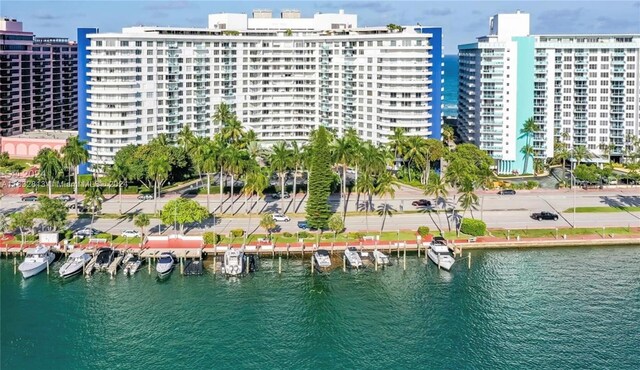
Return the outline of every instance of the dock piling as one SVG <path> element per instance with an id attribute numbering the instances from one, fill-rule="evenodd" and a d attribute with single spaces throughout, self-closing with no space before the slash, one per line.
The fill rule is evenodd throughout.
<path id="1" fill-rule="evenodd" d="M 278 274 L 281 274 L 282 270 L 282 257 L 283 256 L 279 255 L 278 266 Z"/>
<path id="2" fill-rule="evenodd" d="M 343 255 L 343 272 L 346 272 L 346 257 L 347 256 Z"/>
<path id="3" fill-rule="evenodd" d="M 468 252 L 468 269 L 472 268 L 471 267 L 471 254 L 472 253 Z"/>
<path id="4" fill-rule="evenodd" d="M 49 275 L 50 271 L 50 266 L 49 268 L 50 262 L 47 261 L 46 267 L 47 271 L 47 275 Z"/>
<path id="5" fill-rule="evenodd" d="M 149 258 L 151 257 L 147 258 L 148 266 L 148 274 L 151 274 L 151 258 Z"/>
<path id="6" fill-rule="evenodd" d="M 181 275 L 184 275 L 184 261 L 185 257 L 181 257 L 180 260 L 180 271 Z"/>
<path id="7" fill-rule="evenodd" d="M 312 253 L 310 260 L 311 260 L 311 265 L 310 270 L 311 268 L 311 273 L 313 276 L 314 272 L 314 257 Z"/>
<path id="8" fill-rule="evenodd" d="M 17 272 L 17 261 L 15 253 L 14 256 L 13 262 L 14 270 L 14 276 Z"/>
<path id="9" fill-rule="evenodd" d="M 377 256 L 377 249 L 375 249 L 374 252 L 374 267 L 375 271 L 378 271 L 378 260 L 376 256 Z"/>
<path id="10" fill-rule="evenodd" d="M 405 246 L 403 253 L 403 270 L 407 271 L 406 270 L 406 248 Z"/>

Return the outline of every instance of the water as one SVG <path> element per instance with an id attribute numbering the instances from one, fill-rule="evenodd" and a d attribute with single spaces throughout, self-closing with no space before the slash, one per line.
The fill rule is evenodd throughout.
<path id="1" fill-rule="evenodd" d="M 198 277 L 182 277 L 175 273 L 163 283 L 148 275 L 146 268 L 132 278 L 97 275 L 87 280 L 83 276 L 64 283 L 59 278 L 43 274 L 26 281 L 13 274 L 11 261 L 1 261 L 1 369 L 97 369 L 288 368 L 295 369 L 322 368 L 487 368 L 496 369 L 545 368 L 637 369 L 640 359 L 640 248 L 613 247 L 478 251 L 473 252 L 472 270 L 467 270 L 466 262 L 458 263 L 450 274 L 412 257 L 408 259 L 406 273 L 394 256 L 395 265 L 385 270 L 344 273 L 338 270 L 325 277 L 309 276 L 308 261 L 289 260 L 281 276 L 277 276 L 277 260 L 263 259 L 262 272 L 235 281 L 209 274 Z"/>
<path id="2" fill-rule="evenodd" d="M 444 105 L 443 114 L 446 116 L 457 116 L 457 99 L 459 64 L 457 55 L 448 55 L 444 57 L 444 86 L 443 99 Z"/>

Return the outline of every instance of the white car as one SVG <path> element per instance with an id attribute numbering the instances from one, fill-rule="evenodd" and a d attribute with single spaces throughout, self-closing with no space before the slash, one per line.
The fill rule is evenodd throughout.
<path id="1" fill-rule="evenodd" d="M 139 237 L 140 235 L 141 234 L 137 231 L 133 230 L 126 230 L 121 233 L 121 236 L 130 238 Z"/>
<path id="2" fill-rule="evenodd" d="M 272 216 L 275 221 L 278 222 L 289 222 L 290 220 L 290 218 L 288 216 L 280 214 L 274 213 Z"/>

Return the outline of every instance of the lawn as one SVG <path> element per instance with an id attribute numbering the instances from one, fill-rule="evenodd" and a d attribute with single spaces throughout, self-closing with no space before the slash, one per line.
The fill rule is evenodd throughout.
<path id="1" fill-rule="evenodd" d="M 575 210 L 576 213 L 600 213 L 621 212 L 640 212 L 640 206 L 624 206 L 620 207 L 608 206 L 600 206 L 598 207 L 576 207 Z M 562 212 L 565 213 L 570 213 L 574 212 L 574 208 L 569 208 Z"/>
<path id="2" fill-rule="evenodd" d="M 493 236 L 506 239 L 508 234 L 512 238 L 519 236 L 522 238 L 527 238 L 556 237 L 556 229 L 513 229 L 509 230 L 501 229 L 497 230 L 490 230 Z M 558 237 L 562 237 L 563 233 L 568 236 L 585 235 L 597 235 L 602 236 L 603 232 L 603 228 L 558 228 Z M 604 229 L 605 234 L 629 234 L 634 230 L 624 227 L 608 227 Z"/>

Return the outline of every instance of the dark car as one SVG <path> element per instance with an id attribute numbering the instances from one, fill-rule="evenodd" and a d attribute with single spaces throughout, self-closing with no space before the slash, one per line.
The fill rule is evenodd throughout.
<path id="1" fill-rule="evenodd" d="M 497 195 L 515 195 L 516 193 L 516 191 L 512 189 L 505 189 L 498 191 Z"/>
<path id="2" fill-rule="evenodd" d="M 86 213 L 89 211 L 88 207 L 87 207 L 81 203 L 79 203 L 77 204 L 78 212 L 82 213 Z M 75 210 L 76 206 L 75 202 L 74 204 L 70 204 L 67 208 L 70 210 Z"/>
<path id="3" fill-rule="evenodd" d="M 87 227 L 76 231 L 74 235 L 79 238 L 86 237 L 90 237 L 98 234 L 100 232 L 99 231 L 93 228 L 91 228 Z"/>
<path id="4" fill-rule="evenodd" d="M 305 220 L 303 221 L 298 221 L 297 224 L 298 228 L 305 230 L 308 229 L 307 221 Z"/>
<path id="5" fill-rule="evenodd" d="M 38 196 L 34 195 L 29 195 L 21 198 L 22 201 L 25 202 L 34 202 L 38 200 Z"/>
<path id="6" fill-rule="evenodd" d="M 412 206 L 419 207 L 429 207 L 431 206 L 431 202 L 429 200 L 423 199 L 419 199 L 421 200 L 414 201 L 412 202 Z"/>
<path id="7" fill-rule="evenodd" d="M 281 194 L 279 193 L 270 194 L 273 199 L 279 199 L 281 198 Z M 288 192 L 284 192 L 284 196 L 283 197 L 284 199 L 288 199 L 290 198 L 290 194 Z"/>
<path id="8" fill-rule="evenodd" d="M 61 195 L 54 198 L 57 200 L 59 200 L 64 202 L 68 202 L 68 201 L 72 200 L 72 197 L 68 195 L 64 194 L 65 195 Z"/>
<path id="9" fill-rule="evenodd" d="M 556 214 L 551 212 L 541 211 L 543 212 L 533 213 L 531 214 L 531 218 L 539 221 L 546 220 L 558 220 L 559 216 Z"/>

